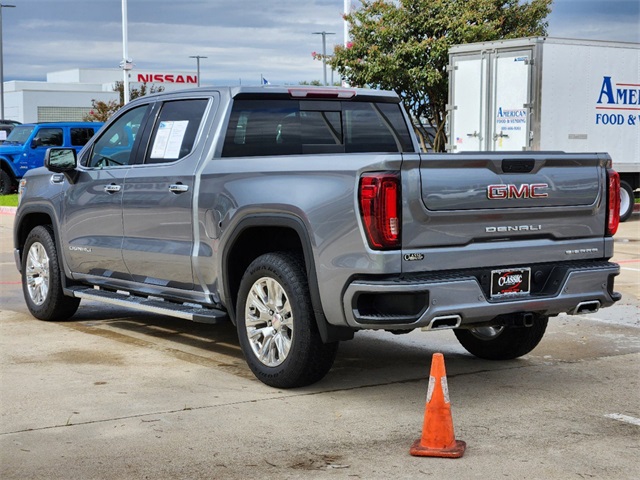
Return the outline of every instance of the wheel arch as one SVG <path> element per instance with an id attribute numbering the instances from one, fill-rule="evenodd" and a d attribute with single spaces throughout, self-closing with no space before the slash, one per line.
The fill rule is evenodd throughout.
<path id="1" fill-rule="evenodd" d="M 62 267 L 64 265 L 60 247 L 61 243 L 57 225 L 54 219 L 56 218 L 52 208 L 48 206 L 40 206 L 32 208 L 28 207 L 18 213 L 15 222 L 13 234 L 14 236 L 14 247 L 18 252 L 20 260 L 22 259 L 23 249 L 30 231 L 34 228 L 41 225 L 49 225 L 52 229 L 59 263 Z M 21 264 L 18 266 L 21 268 Z"/>
<path id="2" fill-rule="evenodd" d="M 305 224 L 299 217 L 283 214 L 258 214 L 245 217 L 234 228 L 230 234 L 222 252 L 221 272 L 223 277 L 224 297 L 232 323 L 236 324 L 235 311 L 240 283 L 246 269 L 253 260 L 263 254 L 276 251 L 296 251 L 302 253 L 314 313 L 323 342 L 328 343 L 353 338 L 353 331 L 349 328 L 333 326 L 326 319 L 321 302 L 311 240 Z"/>

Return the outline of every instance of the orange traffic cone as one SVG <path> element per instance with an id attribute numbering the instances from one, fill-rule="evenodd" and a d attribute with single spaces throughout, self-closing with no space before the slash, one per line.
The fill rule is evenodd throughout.
<path id="1" fill-rule="evenodd" d="M 423 456 L 457 458 L 463 456 L 467 443 L 455 439 L 450 406 L 448 387 L 443 354 L 435 353 L 432 358 L 432 362 L 427 397 L 422 435 L 420 439 L 416 440 L 410 449 L 410 454 L 416 456 Z"/>

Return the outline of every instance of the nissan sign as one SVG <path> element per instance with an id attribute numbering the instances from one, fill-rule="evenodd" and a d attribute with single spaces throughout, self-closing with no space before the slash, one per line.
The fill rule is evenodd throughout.
<path id="1" fill-rule="evenodd" d="M 197 84 L 197 75 L 168 74 L 152 73 L 142 74 L 144 73 L 138 73 L 136 82 L 146 83 L 150 82 L 159 83 L 176 83 Z"/>

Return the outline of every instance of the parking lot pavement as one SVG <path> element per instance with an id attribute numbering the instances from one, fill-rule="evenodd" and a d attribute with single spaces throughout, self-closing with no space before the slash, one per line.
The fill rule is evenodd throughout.
<path id="1" fill-rule="evenodd" d="M 201 325 L 93 303 L 83 304 L 72 322 L 43 323 L 27 315 L 11 253 L 11 216 L 0 214 L 0 478 L 7 479 L 270 478 L 402 478 L 625 479 L 640 478 L 637 459 L 640 446 L 640 321 L 639 216 L 622 225 L 616 239 L 616 258 L 623 268 L 616 284 L 624 299 L 616 305 L 591 315 L 559 317 L 550 321 L 549 331 L 537 349 L 519 360 L 500 362 L 481 361 L 466 354 L 450 331 L 395 336 L 385 332 L 366 332 L 341 345 L 335 366 L 322 382 L 299 390 L 276 390 L 256 381 L 243 361 L 233 327 Z M 468 445 L 463 459 L 411 458 L 409 448 L 421 433 L 430 360 L 433 352 L 444 352 L 456 435 Z"/>

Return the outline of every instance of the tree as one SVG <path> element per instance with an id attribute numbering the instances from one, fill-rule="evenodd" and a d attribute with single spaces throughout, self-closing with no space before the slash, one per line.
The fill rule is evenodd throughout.
<path id="1" fill-rule="evenodd" d="M 350 26 L 351 42 L 346 46 L 339 45 L 335 47 L 333 55 L 325 58 L 351 85 L 393 90 L 400 96 L 413 118 L 415 129 L 424 147 L 426 140 L 435 151 L 444 151 L 446 143 L 445 123 L 448 94 L 448 50 L 452 45 L 500 39 L 545 35 L 548 24 L 545 19 L 550 12 L 552 0 L 532 0 L 522 3 L 518 0 L 362 0 L 362 6 L 345 17 Z"/>
<path id="2" fill-rule="evenodd" d="M 92 108 L 89 114 L 85 115 L 83 118 L 84 121 L 106 122 L 112 115 L 124 105 L 124 81 L 117 81 L 112 90 L 119 93 L 119 101 L 112 100 L 105 102 L 100 100 L 92 99 Z M 149 89 L 146 82 L 141 84 L 139 88 L 130 88 L 130 99 L 132 100 L 150 93 L 158 93 L 164 91 L 164 86 L 151 86 Z"/>

